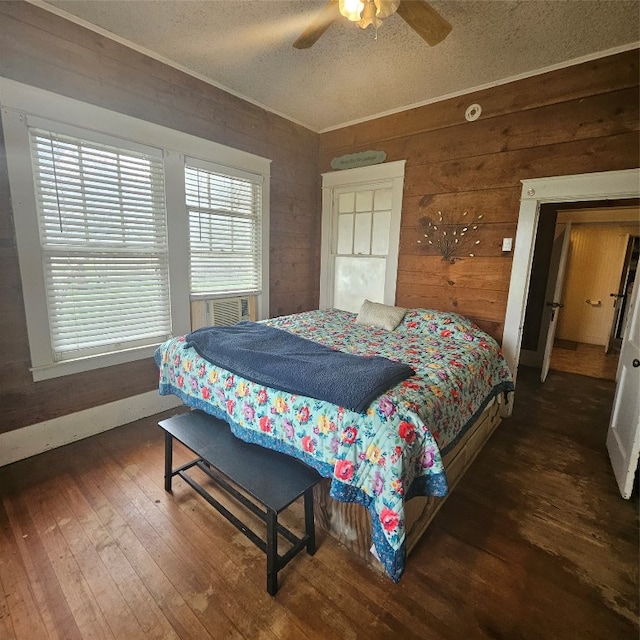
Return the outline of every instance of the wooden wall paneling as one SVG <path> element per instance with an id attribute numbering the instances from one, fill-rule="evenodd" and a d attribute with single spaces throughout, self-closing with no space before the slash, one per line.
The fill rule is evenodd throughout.
<path id="1" fill-rule="evenodd" d="M 471 185 L 477 188 L 498 188 L 511 186 L 523 179 L 600 171 L 602 166 L 609 166 L 608 170 L 619 170 L 637 167 L 639 148 L 639 141 L 637 131 L 605 137 L 566 142 L 561 145 L 550 145 L 523 149 L 495 154 L 482 155 L 449 161 L 437 162 L 427 165 L 407 166 L 405 176 L 405 195 L 415 195 L 469 190 Z"/>
<path id="2" fill-rule="evenodd" d="M 464 113 L 468 105 L 476 102 L 481 104 L 483 111 L 481 118 L 494 117 L 552 104 L 565 102 L 599 94 L 605 94 L 625 88 L 637 87 L 639 74 L 639 59 L 636 51 L 628 51 L 575 66 L 515 81 L 454 98 L 383 117 L 346 128 L 336 129 L 322 134 L 322 150 L 331 152 L 379 143 L 384 140 L 414 135 L 420 132 L 441 129 L 464 121 Z"/>
<path id="3" fill-rule="evenodd" d="M 314 189 L 310 189 L 308 185 L 303 185 L 296 183 L 280 183 L 272 178 L 271 201 L 271 210 L 282 214 L 301 213 L 309 215 L 315 215 L 315 210 L 317 207 L 322 193 L 318 183 Z"/>
<path id="4" fill-rule="evenodd" d="M 277 284 L 271 298 L 271 313 L 285 314 L 317 307 L 319 266 L 313 222 L 320 214 L 318 163 L 318 134 L 229 94 L 218 88 L 28 3 L 3 1 L 0 5 L 0 75 L 119 112 L 183 131 L 271 159 L 272 243 L 270 257 L 283 265 L 276 270 Z M 0 239 L 8 243 L 0 247 L 3 262 L 2 293 L 9 291 L 9 307 L 0 307 L 0 335 L 12 335 L 9 351 L 12 359 L 7 371 L 0 375 L 0 401 L 6 409 L 6 418 L 0 426 L 0 431 L 17 428 L 155 389 L 157 385 L 157 369 L 151 360 L 35 383 L 31 379 L 26 330 L 16 254 L 11 252 L 14 242 L 4 157 L 0 154 Z M 294 285 L 287 285 L 289 267 L 295 278 Z M 6 285 L 4 273 L 12 274 L 14 284 Z"/>
<path id="5" fill-rule="evenodd" d="M 2 126 L 0 124 L 0 252 L 15 246 L 13 225 L 12 220 L 11 203 L 9 193 L 8 177 L 6 155 Z M 0 285 L 5 282 L 4 275 L 0 281 Z"/>
<path id="6" fill-rule="evenodd" d="M 475 286 L 480 286 L 485 289 L 508 292 L 511 267 L 511 257 L 484 257 L 464 258 L 457 260 L 453 263 L 447 262 L 436 256 L 428 256 L 403 254 L 400 258 L 398 268 L 399 275 L 398 280 L 409 285 L 413 279 L 417 278 L 439 286 L 457 286 L 468 288 Z"/>
<path id="7" fill-rule="evenodd" d="M 503 321 L 506 308 L 507 293 L 498 291 L 486 290 L 480 290 L 476 288 L 470 288 L 443 286 L 434 285 L 428 282 L 421 281 L 413 284 L 406 291 L 400 286 L 396 297 L 397 305 L 405 307 L 425 307 L 456 312 L 466 316 L 473 320 L 482 319 L 497 322 Z M 431 304 L 423 305 L 423 300 L 428 300 Z"/>
<path id="8" fill-rule="evenodd" d="M 467 210 L 473 215 L 484 214 L 477 255 L 497 256 L 491 280 L 502 279 L 499 290 L 508 290 L 512 255 L 501 253 L 502 237 L 515 237 L 521 187 L 520 180 L 526 178 L 638 167 L 638 54 L 633 51 L 515 82 L 330 132 L 321 135 L 320 168 L 326 171 L 333 156 L 372 148 L 385 150 L 388 160 L 406 159 L 400 254 L 400 268 L 397 300 L 421 302 L 432 307 L 438 299 L 445 310 L 459 310 L 452 305 L 459 298 L 422 290 L 424 298 L 414 295 L 412 283 L 428 277 L 440 282 L 447 279 L 448 266 L 437 260 L 435 252 L 416 243 L 421 238 L 420 217 L 437 215 L 438 209 L 453 216 Z M 493 337 L 501 337 L 504 319 L 495 317 L 500 306 L 479 305 L 490 318 L 472 317 L 477 322 L 488 321 Z M 483 105 L 482 118 L 473 124 L 464 121 L 464 108 L 473 101 Z M 468 286 L 468 296 L 483 295 L 484 283 Z M 438 264 L 443 274 L 439 276 L 426 265 Z M 434 256 L 435 264 L 427 261 L 428 256 Z M 408 268 L 405 258 L 413 258 Z"/>
<path id="9" fill-rule="evenodd" d="M 90 47 L 75 40 L 81 27 L 51 14 L 47 23 L 33 27 L 25 19 L 32 10 L 24 7 L 15 18 L 7 17 L 3 19 L 2 38 L 7 51 L 1 70 L 6 66 L 6 77 L 24 76 L 28 72 L 34 85 L 56 92 L 62 77 L 66 78 L 65 95 L 87 101 L 87 95 L 92 96 L 91 102 L 120 112 L 124 103 L 128 114 L 181 130 L 198 117 L 202 119 L 202 131 L 193 134 L 205 137 L 215 136 L 216 141 L 228 144 L 236 135 L 240 138 L 247 136 L 247 131 L 260 131 L 265 125 L 265 111 L 206 83 L 199 82 L 200 92 L 184 84 L 182 73 L 168 81 L 163 72 L 171 68 L 156 60 L 140 69 L 139 60 L 147 58 L 143 54 L 119 45 L 122 53 L 113 56 L 113 47 L 106 56 L 100 43 L 107 40 L 97 34 Z M 52 54 L 43 60 L 39 54 L 40 50 L 49 50 Z M 245 145 L 253 146 L 248 137 Z M 149 110 L 150 99 L 155 107 Z M 99 80 L 94 72 L 99 69 Z"/>
<path id="10" fill-rule="evenodd" d="M 637 130 L 640 99 L 637 86 L 602 95 L 598 95 L 542 107 L 518 113 L 511 113 L 498 117 L 486 116 L 484 112 L 478 121 L 471 123 L 465 121 L 464 116 L 455 124 L 445 128 L 384 141 L 382 145 L 389 161 L 406 158 L 411 165 L 425 165 L 440 161 L 471 157 L 540 146 L 563 143 L 569 140 L 576 140 L 613 135 Z"/>
<path id="11" fill-rule="evenodd" d="M 319 232 L 319 226 L 317 216 L 309 214 L 300 210 L 291 214 L 282 214 L 282 212 L 276 210 L 272 210 L 273 220 L 270 226 L 270 232 L 274 241 L 277 241 L 281 234 L 289 234 L 303 237 L 298 238 L 298 242 L 315 249 L 316 236 Z"/>
<path id="12" fill-rule="evenodd" d="M 450 193 L 439 193 L 409 196 L 404 195 L 401 224 L 408 227 L 417 227 L 421 218 L 426 216 L 431 217 L 437 216 L 438 211 L 456 216 L 466 211 L 473 216 L 483 214 L 483 224 L 490 223 L 511 223 L 515 222 L 514 212 L 518 210 L 520 198 L 521 188 L 514 187 Z"/>
<path id="13" fill-rule="evenodd" d="M 4 381 L 1 388 L 3 411 L 3 419 L 0 423 L 0 433 L 60 416 L 109 403 L 116 400 L 144 393 L 157 388 L 158 380 L 158 372 L 155 363 L 151 358 L 129 363 L 33 383 L 29 373 L 27 379 L 23 375 L 13 381 Z M 29 367 L 28 360 L 23 366 Z"/>
<path id="14" fill-rule="evenodd" d="M 476 256 L 490 257 L 503 256 L 502 248 L 502 239 L 506 237 L 514 238 L 516 230 L 516 224 L 495 223 L 486 223 L 482 220 L 477 224 L 478 229 L 473 235 L 469 236 L 469 244 L 465 244 L 458 257 L 467 258 L 472 253 Z M 405 227 L 401 229 L 400 248 L 400 254 L 439 255 L 433 245 L 428 245 L 428 239 L 424 237 L 424 233 L 421 227 Z M 479 244 L 474 243 L 479 240 Z"/>

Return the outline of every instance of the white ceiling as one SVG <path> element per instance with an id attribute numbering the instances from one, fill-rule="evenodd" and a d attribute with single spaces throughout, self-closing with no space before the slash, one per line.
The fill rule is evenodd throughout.
<path id="1" fill-rule="evenodd" d="M 440 44 L 431 48 L 396 14 L 385 20 L 375 41 L 372 29 L 362 30 L 343 18 L 335 22 L 310 50 L 297 50 L 291 46 L 318 10 L 324 6 L 326 0 L 32 0 L 37 4 L 98 30 L 266 108 L 317 131 L 321 131 L 461 93 L 574 61 L 637 46 L 640 39 L 640 0 L 434 0 L 430 4 L 453 25 L 452 33 Z"/>

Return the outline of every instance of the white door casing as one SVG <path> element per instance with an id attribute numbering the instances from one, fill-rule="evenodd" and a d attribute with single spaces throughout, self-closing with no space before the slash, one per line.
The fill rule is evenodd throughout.
<path id="1" fill-rule="evenodd" d="M 502 349 L 513 376 L 516 381 L 531 272 L 537 227 L 541 204 L 548 202 L 571 202 L 616 199 L 640 198 L 640 169 L 629 170 L 551 177 L 521 181 L 523 185 L 506 313 Z"/>
<path id="2" fill-rule="evenodd" d="M 559 236 L 555 239 L 551 261 L 551 272 L 554 272 L 555 283 L 551 292 L 552 296 L 551 300 L 547 299 L 545 303 L 548 306 L 552 306 L 550 317 L 549 325 L 546 337 L 541 373 L 541 382 L 545 382 L 549 370 L 555 335 L 558 319 L 560 313 L 562 292 L 564 283 L 566 263 L 570 245 L 571 223 L 568 223 Z"/>
<path id="3" fill-rule="evenodd" d="M 323 199 L 320 292 L 320 308 L 335 307 L 357 312 L 365 298 L 391 305 L 395 303 L 400 225 L 405 160 L 327 173 L 323 174 Z"/>
<path id="4" fill-rule="evenodd" d="M 607 448 L 621 496 L 626 499 L 630 498 L 640 452 L 640 305 L 638 301 L 640 284 L 636 278 L 633 288 L 627 323 L 623 338 L 617 374 L 617 384 L 606 442 Z"/>

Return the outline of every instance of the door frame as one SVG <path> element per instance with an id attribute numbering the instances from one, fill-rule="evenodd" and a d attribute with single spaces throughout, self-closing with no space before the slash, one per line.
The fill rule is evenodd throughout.
<path id="1" fill-rule="evenodd" d="M 502 350 L 515 381 L 519 362 L 526 307 L 537 229 L 541 205 L 549 202 L 573 202 L 599 200 L 640 198 L 640 168 L 627 170 L 560 176 L 522 180 L 521 204 L 519 214 L 503 336 Z"/>
<path id="2" fill-rule="evenodd" d="M 334 234 L 333 203 L 334 189 L 352 186 L 357 189 L 359 185 L 377 183 L 391 185 L 392 191 L 392 202 L 389 251 L 387 258 L 384 299 L 385 304 L 395 305 L 400 229 L 405 168 L 406 160 L 392 162 L 369 166 L 324 173 L 322 175 L 322 216 L 319 309 L 330 308 L 333 303 L 333 290 L 334 272 L 331 249 Z"/>

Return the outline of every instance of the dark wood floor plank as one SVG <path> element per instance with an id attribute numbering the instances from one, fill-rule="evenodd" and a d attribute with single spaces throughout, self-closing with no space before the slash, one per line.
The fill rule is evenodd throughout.
<path id="1" fill-rule="evenodd" d="M 321 564 L 320 571 L 324 570 L 332 572 L 341 567 L 338 579 L 356 593 L 363 593 L 380 608 L 383 619 L 394 629 L 406 629 L 409 637 L 413 634 L 424 638 L 425 628 L 432 630 L 434 637 L 456 640 L 460 637 L 457 631 L 450 635 L 446 632 L 448 628 L 440 623 L 432 605 L 428 599 L 428 594 L 415 594 L 415 584 L 412 583 L 410 597 L 397 597 L 395 593 L 401 588 L 402 581 L 396 586 L 380 571 L 373 571 L 360 560 L 352 556 L 333 539 L 325 535 L 322 541 L 322 554 L 316 554 L 317 559 Z M 447 604 L 443 609 L 450 618 L 450 609 Z M 437 628 L 438 636 L 434 634 Z"/>
<path id="2" fill-rule="evenodd" d="M 207 640 L 222 636 L 211 635 L 197 618 L 181 593 L 158 563 L 161 559 L 156 555 L 164 550 L 147 546 L 148 535 L 138 537 L 137 532 L 138 527 L 134 521 L 144 522 L 142 516 L 129 505 L 123 506 L 112 501 L 117 497 L 109 491 L 109 481 L 104 471 L 96 472 L 89 470 L 77 476 L 76 480 L 82 491 L 92 508 L 99 516 L 101 523 L 115 540 L 129 562 L 151 592 L 158 606 L 162 609 L 179 637 L 184 638 L 200 638 Z"/>
<path id="3" fill-rule="evenodd" d="M 114 640 L 115 636 L 101 610 L 80 565 L 75 558 L 54 516 L 51 512 L 43 495 L 43 487 L 26 492 L 24 499 L 38 535 L 42 541 L 50 562 L 55 572 L 67 602 L 82 636 L 86 638 L 90 636 L 98 640 Z M 84 566 L 86 573 L 94 569 L 90 566 Z M 64 476 L 58 480 L 64 481 Z"/>
<path id="4" fill-rule="evenodd" d="M 164 491 L 164 445 L 162 432 L 156 426 L 149 435 L 143 458 L 137 452 L 132 458 L 132 448 L 101 438 L 101 443 L 122 466 L 130 481 L 121 483 L 121 488 L 142 511 L 156 529 L 163 532 L 172 531 L 168 544 L 188 563 L 190 554 L 198 558 L 201 566 L 208 569 L 208 580 L 219 581 L 212 586 L 228 600 L 220 604 L 246 637 L 256 637 L 260 626 L 283 640 L 319 637 L 311 630 L 305 630 L 279 601 L 265 592 L 266 558 L 260 551 L 179 479 L 175 479 L 173 495 Z M 174 464 L 178 465 L 194 457 L 183 446 L 176 442 Z M 254 615 L 247 617 L 243 601 L 247 596 L 247 590 L 251 591 L 250 598 L 256 605 Z M 215 497 L 231 506 L 224 496 L 211 487 Z M 280 575 L 280 590 L 287 583 Z M 140 429 L 150 430 L 146 425 Z M 311 637 L 306 631 L 312 631 Z"/>
<path id="5" fill-rule="evenodd" d="M 9 638 L 25 639 L 33 636 L 47 638 L 47 633 L 39 611 L 32 593 L 31 584 L 22 564 L 17 547 L 13 539 L 20 532 L 15 530 L 5 509 L 7 500 L 4 505 L 0 504 L 0 585 L 2 589 L 6 610 L 3 626 L 7 629 Z"/>
<path id="6" fill-rule="evenodd" d="M 83 512 L 79 519 L 71 509 L 65 497 L 68 492 L 73 490 L 75 483 L 65 474 L 54 487 L 48 484 L 39 494 L 44 509 L 55 522 L 57 527 L 74 559 L 77 563 L 109 627 L 115 638 L 125 640 L 143 635 L 148 632 L 141 625 L 132 606 L 120 589 L 126 587 L 127 582 L 116 582 L 110 573 L 109 566 L 103 561 L 93 540 L 86 532 L 81 521 L 87 519 L 87 511 Z"/>
<path id="7" fill-rule="evenodd" d="M 2 584 L 1 575 L 0 577 L 0 637 L 9 640 L 16 640 L 16 637 L 11 618 L 8 605 Z M 2 564 L 2 560 L 0 560 L 0 564 Z M 0 573 L 1 574 L 1 568 Z"/>
<path id="8" fill-rule="evenodd" d="M 102 476 L 103 488 L 112 501 L 130 521 L 130 525 L 147 549 L 153 550 L 157 561 L 178 589 L 201 622 L 210 632 L 214 631 L 227 638 L 243 638 L 241 632 L 228 615 L 232 614 L 236 622 L 253 624 L 253 618 L 246 617 L 246 611 L 242 603 L 237 601 L 229 591 L 221 574 L 209 572 L 193 549 L 188 537 L 166 519 L 150 500 L 110 457 L 105 457 Z M 247 637 L 252 634 L 273 640 L 273 636 L 266 630 L 250 628 Z M 110 480 L 105 482 L 105 471 Z"/>
<path id="9" fill-rule="evenodd" d="M 34 617 L 34 623 L 40 619 L 44 629 L 45 637 L 51 640 L 80 640 L 82 637 L 59 581 L 54 568 L 49 559 L 46 548 L 28 511 L 24 495 L 6 496 L 4 516 L 13 533 L 13 549 L 0 553 L 0 562 L 14 556 L 20 564 L 20 568 L 29 586 L 33 604 L 29 609 L 28 617 Z M 27 637 L 33 637 L 28 632 Z"/>
<path id="10" fill-rule="evenodd" d="M 75 483 L 65 488 L 64 495 L 74 516 L 78 519 L 86 535 L 92 542 L 97 553 L 105 567 L 107 567 L 112 580 L 116 583 L 123 596 L 139 622 L 144 636 L 150 640 L 172 640 L 178 637 L 169 622 L 140 577 L 135 571 L 111 534 L 102 524 L 98 516 L 93 510 Z"/>
<path id="11" fill-rule="evenodd" d="M 106 601 L 96 598 L 103 618 L 123 599 L 136 618 L 127 640 L 225 638 L 279 640 L 342 638 L 423 638 L 431 640 L 614 640 L 638 637 L 638 496 L 627 502 L 619 497 L 604 444 L 615 383 L 552 370 L 543 386 L 537 373 L 520 368 L 514 415 L 496 431 L 414 550 L 398 585 L 363 564 L 320 531 L 316 556 L 299 555 L 281 574 L 281 588 L 274 599 L 265 594 L 265 556 L 180 480 L 175 480 L 173 495 L 163 491 L 163 438 L 155 416 L 0 469 L 0 617 L 1 638 L 62 638 L 78 597 L 68 584 L 69 576 L 84 577 L 88 593 L 105 589 Z M 295 504 L 282 515 L 295 527 L 301 524 L 302 510 Z M 190 454 L 176 446 L 176 462 L 186 461 Z M 61 564 L 60 554 L 70 557 L 76 570 Z M 95 563 L 102 565 L 90 579 L 86 579 Z M 88 637 L 99 637 L 99 626 Z"/>

